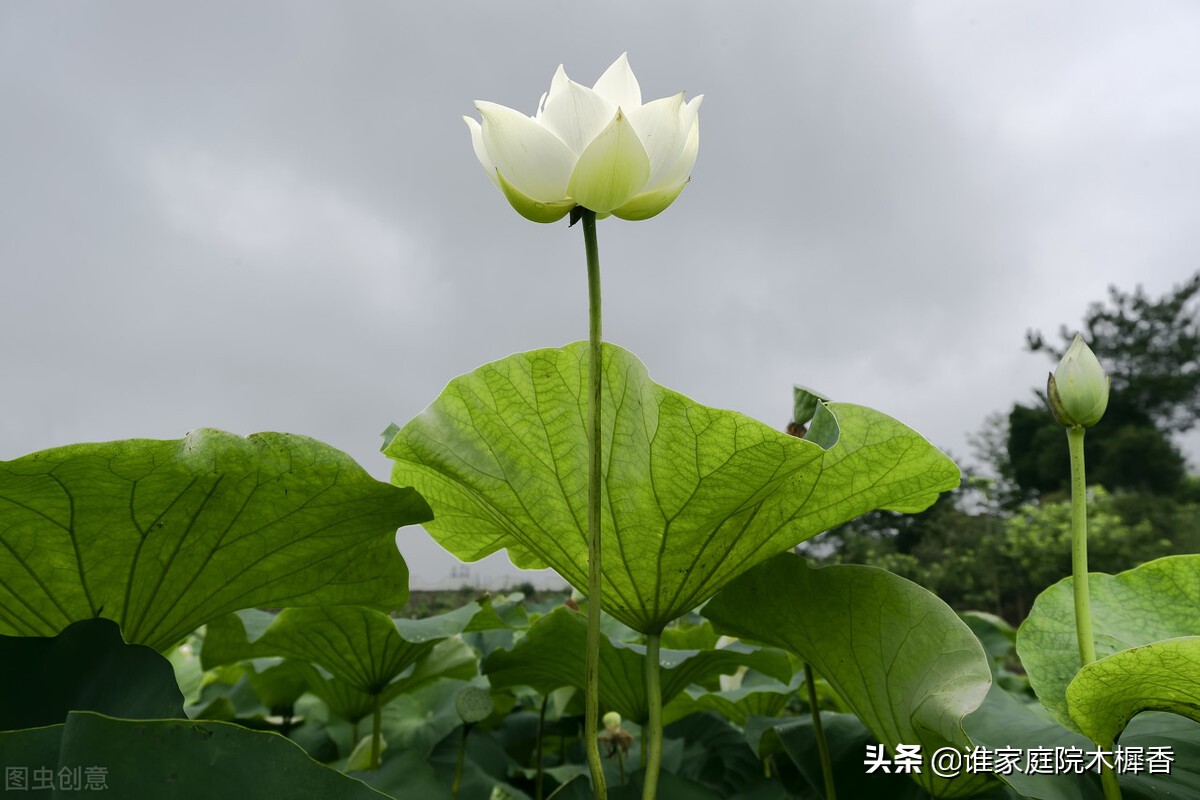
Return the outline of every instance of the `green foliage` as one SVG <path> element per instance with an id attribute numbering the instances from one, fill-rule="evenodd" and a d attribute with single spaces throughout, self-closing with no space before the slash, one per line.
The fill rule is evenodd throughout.
<path id="1" fill-rule="evenodd" d="M 757 800 L 787 800 L 788 796 L 780 782 L 765 775 L 759 758 L 749 746 L 742 732 L 715 714 L 694 714 L 671 725 L 665 733 L 668 738 L 680 740 L 683 744 L 683 755 L 678 771 L 681 777 L 706 787 L 722 798 L 753 798 Z"/>
<path id="2" fill-rule="evenodd" d="M 0 635 L 0 662 L 4 667 L 5 690 L 0 691 L 0 730 L 13 730 L 63 723 L 70 710 L 88 710 L 125 718 L 145 719 L 183 717 L 182 697 L 169 662 L 149 647 L 125 644 L 115 623 L 104 618 L 74 622 L 55 637 L 12 637 Z"/>
<path id="3" fill-rule="evenodd" d="M 1045 406 L 1032 407 L 1017 403 L 1009 413 L 1006 443 L 1006 459 L 1000 470 L 1020 488 L 1022 500 L 1040 494 L 1065 490 L 1069 477 L 1069 456 L 1063 427 L 1055 420 Z M 1097 466 L 1094 451 L 1096 442 L 1108 427 L 1098 429 L 1097 434 L 1085 438 L 1085 455 L 1092 455 L 1088 460 L 1093 467 Z"/>
<path id="4" fill-rule="evenodd" d="M 798 705 L 797 695 L 803 684 L 804 672 L 797 671 L 790 682 L 784 683 L 770 677 L 749 672 L 735 676 L 727 681 L 736 688 L 724 688 L 726 681 L 722 681 L 722 688 L 718 690 L 707 690 L 700 687 L 691 688 L 671 701 L 664 709 L 664 719 L 670 722 L 698 712 L 713 712 L 740 726 L 744 726 L 750 717 L 779 717 L 792 705 Z"/>
<path id="5" fill-rule="evenodd" d="M 1066 689 L 1070 716 L 1089 738 L 1101 742 L 1114 741 L 1136 714 L 1146 710 L 1168 711 L 1200 722 L 1200 635 L 1159 641 L 1122 651 L 1084 667 Z"/>
<path id="6" fill-rule="evenodd" d="M 1064 501 L 1024 506 L 1017 514 L 1004 521 L 1003 538 L 995 554 L 1004 568 L 998 580 L 1027 609 L 1026 601 L 1036 597 L 1042 590 L 1071 572 L 1070 502 Z M 1090 569 L 1103 572 L 1116 571 L 1172 553 L 1174 549 L 1170 541 L 1159 537 L 1158 533 L 1146 520 L 1130 526 L 1117 514 L 1112 496 L 1098 488 L 1093 488 L 1088 506 L 1088 552 Z"/>
<path id="7" fill-rule="evenodd" d="M 1094 745 L 1081 735 L 1058 724 L 1035 702 L 1028 702 L 993 684 L 980 708 L 964 719 L 964 727 L 974 744 L 993 750 L 1000 748 L 1018 746 L 1077 748 L 1081 753 L 1093 749 Z M 1005 782 L 1019 791 L 1023 796 L 1055 800 L 1100 800 L 1101 793 L 1098 775 L 1094 773 L 1027 774 L 1023 769 L 1001 777 Z"/>
<path id="8" fill-rule="evenodd" d="M 274 616 L 251 610 L 217 619 L 209 627 L 202 655 L 206 667 L 265 657 L 285 657 L 312 664 L 300 673 L 306 678 L 309 689 L 326 699 L 337 712 L 352 722 L 365 716 L 377 700 L 382 703 L 444 677 L 469 678 L 476 674 L 476 660 L 464 644 L 454 638 L 485 612 L 479 605 L 473 603 L 446 614 L 419 620 L 392 619 L 386 614 L 363 607 L 334 606 L 286 609 Z M 327 678 L 311 666 L 316 665 L 329 674 Z"/>
<path id="9" fill-rule="evenodd" d="M 835 784 L 839 797 L 854 798 L 887 798 L 891 800 L 927 800 L 931 796 L 915 783 L 881 771 L 867 772 L 863 765 L 863 755 L 868 747 L 876 745 L 876 739 L 854 714 L 826 713 L 822 715 L 823 732 L 829 747 Z M 745 727 L 745 738 L 762 759 L 785 758 L 793 764 L 802 778 L 803 797 L 822 797 L 824 782 L 811 716 L 781 718 L 750 718 Z"/>
<path id="10" fill-rule="evenodd" d="M 1106 656 L 1163 640 L 1200 635 L 1200 581 L 1200 554 L 1159 559 L 1116 575 L 1094 573 L 1088 576 L 1092 623 L 1097 657 L 1104 661 Z M 1068 686 L 1080 669 L 1071 578 L 1067 578 L 1042 593 L 1018 631 L 1017 650 L 1039 699 L 1064 726 L 1075 727 L 1068 709 Z M 1105 668 L 1089 681 L 1104 698 L 1109 696 L 1097 681 L 1114 678 L 1116 673 Z M 1155 681 L 1154 657 L 1147 656 L 1145 681 Z M 1080 702 L 1091 700 L 1081 688 Z"/>
<path id="11" fill-rule="evenodd" d="M 565 686 L 583 689 L 583 659 L 586 625 L 581 615 L 566 608 L 560 608 L 536 622 L 514 649 L 494 652 L 485 662 L 484 671 L 494 687 L 529 686 L 544 694 Z M 735 673 L 742 666 L 748 666 L 786 683 L 792 676 L 792 666 L 786 656 L 777 651 L 740 647 L 694 651 L 660 650 L 662 697 L 664 705 L 693 684 L 715 687 L 718 675 Z M 623 718 L 644 724 L 647 717 L 647 700 L 643 670 L 644 648 L 632 645 L 622 645 L 602 636 L 600 656 L 600 704 L 604 712 L 616 710 Z"/>
<path id="12" fill-rule="evenodd" d="M 478 589 L 420 597 L 405 620 L 387 615 L 407 597 L 407 570 L 392 545 L 395 527 L 421 521 L 454 552 L 470 559 L 505 548 L 520 566 L 552 565 L 577 587 L 585 585 L 586 348 L 573 346 L 512 356 L 461 377 L 388 444 L 395 480 L 427 492 L 439 518 L 415 491 L 379 484 L 341 453 L 305 438 L 269 433 L 245 439 L 205 430 L 177 442 L 136 441 L 66 447 L 0 464 L 0 544 L 11 557 L 0 564 L 0 631 L 47 636 L 0 637 L 8 691 L 0 699 L 0 739 L 5 757 L 43 764 L 105 763 L 115 796 L 449 798 L 463 742 L 462 797 L 588 799 L 584 747 L 599 732 L 582 730 L 584 620 L 551 598 L 477 598 Z M 666 721 L 660 796 L 768 800 L 816 796 L 823 791 L 809 704 L 799 698 L 801 658 L 810 664 L 842 796 L 1092 799 L 1099 789 L 1088 775 L 959 776 L 867 774 L 862 759 L 867 745 L 940 747 L 1089 746 L 1068 724 L 1099 738 L 1175 749 L 1174 775 L 1121 776 L 1127 800 L 1200 792 L 1200 737 L 1193 720 L 1196 707 L 1200 555 L 1162 559 L 1116 576 L 1092 576 L 1099 660 L 1079 671 L 1070 593 L 1069 570 L 1069 508 L 1058 493 L 1068 464 L 1062 431 L 1043 410 L 1018 405 L 986 444 L 1001 475 L 938 497 L 960 479 L 951 461 L 898 421 L 856 405 L 828 404 L 798 388 L 791 437 L 734 413 L 707 408 L 654 383 L 631 353 L 605 347 L 603 482 L 606 611 L 600 672 L 603 704 L 628 718 L 605 769 L 612 800 L 640 796 L 647 707 L 644 635 L 662 633 L 661 672 Z M 1093 488 L 1089 511 L 1092 568 L 1113 572 L 1157 556 L 1200 548 L 1200 479 L 1186 475 L 1168 434 L 1192 426 L 1200 414 L 1195 363 L 1198 278 L 1161 302 L 1113 292 L 1114 309 L 1088 312 L 1092 343 L 1126 395 L 1087 438 Z M 1029 681 L 1060 722 L 1031 704 L 1008 624 L 986 613 L 955 614 L 932 594 L 890 573 L 862 566 L 809 567 L 785 550 L 837 525 L 809 550 L 831 560 L 868 560 L 929 586 L 958 607 L 983 608 L 1017 621 L 1041 592 L 1017 639 Z M 742 642 L 718 648 L 721 631 L 785 648 L 787 653 Z M 203 649 L 171 648 L 189 634 Z"/>
<path id="13" fill-rule="evenodd" d="M 858 514 L 880 507 L 901 511 L 922 510 L 959 481 L 958 467 L 919 435 L 887 416 L 853 404 L 820 406 L 806 441 L 789 436 L 737 413 L 708 408 L 651 381 L 644 365 L 626 350 L 604 346 L 602 527 L 604 559 L 603 607 L 618 620 L 643 633 L 655 633 L 708 598 L 730 580 L 756 564 Z M 414 486 L 433 505 L 436 517 L 425 528 L 455 555 L 470 561 L 504 548 L 517 566 L 551 566 L 577 589 L 587 588 L 587 434 L 579 422 L 587 416 L 588 348 L 578 344 L 514 355 L 455 379 L 429 408 L 398 431 L 384 452 L 394 460 L 393 483 Z"/>
<path id="14" fill-rule="evenodd" d="M 209 721 L 115 719 L 91 712 L 73 710 L 64 723 L 46 728 L 0 733 L 0 749 L 7 765 L 48 765 L 56 772 L 82 765 L 101 765 L 105 770 L 105 796 L 134 800 L 158 800 L 167 796 L 176 800 L 210 800 L 216 796 L 251 800 L 325 800 L 331 796 L 351 800 L 383 800 L 387 797 L 357 780 L 313 761 L 302 749 L 282 736 L 252 731 L 235 724 Z"/>
<path id="15" fill-rule="evenodd" d="M 207 621 L 244 607 L 357 603 L 396 608 L 406 599 L 408 571 L 393 542 L 396 528 L 430 519 L 429 508 L 416 492 L 375 481 L 344 453 L 306 437 L 266 432 L 245 438 L 213 430 L 198 430 L 176 441 L 135 440 L 65 446 L 0 463 L 0 544 L 6 556 L 0 560 L 0 633 L 52 636 L 71 622 L 100 616 L 117 621 L 126 640 L 166 651 Z"/>
<path id="16" fill-rule="evenodd" d="M 782 554 L 731 583 L 703 611 L 719 630 L 789 650 L 810 663 L 832 686 L 877 739 L 894 751 L 900 743 L 917 744 L 928 754 L 946 745 L 969 749 L 971 745 L 961 727 L 963 718 L 981 704 L 992 681 L 987 655 L 972 631 L 937 597 L 918 586 L 882 570 L 864 566 L 840 565 L 814 569 L 794 554 Z M 912 777 L 937 797 L 968 797 L 992 783 L 988 776 L 964 775 L 947 780 L 926 772 Z"/>
<path id="17" fill-rule="evenodd" d="M 395 620 L 385 614 L 365 607 L 337 606 L 286 609 L 270 618 L 265 627 L 260 619 L 261 612 L 242 612 L 215 620 L 209 627 L 202 656 L 204 665 L 210 667 L 245 659 L 280 656 L 312 661 L 364 692 L 375 694 L 382 692 L 400 673 L 431 651 L 438 642 L 462 632 L 481 609 L 472 603 L 448 614 L 421 620 Z"/>
<path id="18" fill-rule="evenodd" d="M 991 611 L 1014 623 L 1023 619 L 1036 597 L 1047 587 L 1070 573 L 1070 503 L 1064 499 L 1025 504 L 1006 517 L 993 507 L 971 514 L 958 508 L 952 495 L 922 514 L 904 517 L 869 515 L 830 533 L 835 549 L 820 559 L 826 563 L 865 563 L 884 568 L 925 586 L 955 608 Z M 1200 550 L 1200 509 L 1193 505 L 1180 505 L 1168 499 L 1128 493 L 1113 495 L 1096 486 L 1091 491 L 1088 513 L 1090 563 L 1096 571 L 1115 572 L 1167 555 Z"/>
<path id="19" fill-rule="evenodd" d="M 1119 418 L 1106 414 L 1105 418 L 1089 432 L 1084 441 L 1089 480 L 1113 491 L 1122 489 L 1170 496 L 1178 494 L 1186 478 L 1186 461 L 1167 433 L 1146 422 L 1120 422 Z M 1026 497 L 1065 490 L 1069 475 L 1069 462 L 1063 427 L 1044 409 L 1015 404 L 1009 415 L 1007 463 L 1002 467 Z"/>
<path id="20" fill-rule="evenodd" d="M 1151 748 L 1166 748 L 1175 756 L 1170 772 L 1126 774 L 1120 776 L 1123 800 L 1151 800 L 1164 797 L 1200 797 L 1200 728 L 1192 720 L 1168 714 L 1149 712 L 1135 717 L 1120 737 L 1120 746 L 1152 752 Z M 1057 748 L 1072 749 L 1081 754 L 1095 751 L 1096 745 L 1080 734 L 1059 724 L 1035 701 L 1027 701 L 993 685 L 981 707 L 965 719 L 964 727 L 975 744 L 992 750 L 1015 746 L 1045 748 L 1052 752 Z M 1019 770 L 1000 777 L 1023 796 L 1045 800 L 1101 800 L 1102 796 L 1098 774 L 1091 772 L 1078 773 L 1067 771 L 1033 773 Z"/>
<path id="21" fill-rule="evenodd" d="M 187 710 L 218 719 L 143 722 L 64 712 L 67 723 L 0 734 L 0 750 L 32 764 L 80 763 L 107 758 L 109 786 L 126 798 L 164 796 L 171 777 L 150 768 L 116 780 L 115 771 L 133 770 L 124 754 L 178 763 L 175 778 L 187 784 L 169 796 L 212 796 L 213 786 L 231 796 L 356 796 L 364 787 L 334 773 L 363 767 L 349 756 L 368 737 L 337 715 L 337 695 L 312 677 L 358 692 L 308 657 L 347 672 L 364 669 L 357 682 L 374 685 L 366 665 L 388 662 L 393 631 L 406 624 L 371 612 L 348 625 L 309 610 L 276 629 L 280 615 L 248 611 L 209 625 L 214 653 L 252 658 L 203 672 L 203 700 Z M 991 674 L 1001 677 L 1009 657 L 1011 629 L 984 614 L 964 615 L 976 637 L 920 589 L 874 569 L 845 567 L 767 574 L 798 559 L 784 554 L 736 580 L 706 607 L 720 622 L 808 654 L 830 681 L 817 683 L 840 797 L 888 796 L 927 800 L 931 795 L 901 775 L 864 773 L 865 746 L 892 740 L 888 720 L 895 715 L 900 737 L 934 746 L 960 713 L 954 699 Z M 383 706 L 381 768 L 351 774 L 396 800 L 448 797 L 462 734 L 456 700 L 468 687 L 495 700 L 497 711 L 471 729 L 460 797 L 534 797 L 536 742 L 543 743 L 543 798 L 584 772 L 578 691 L 552 689 L 564 682 L 578 685 L 584 627 L 578 613 L 563 607 L 531 625 L 518 606 L 499 602 L 489 611 L 472 603 L 423 631 L 440 643 L 387 686 L 409 685 Z M 704 620 L 681 622 L 665 631 L 662 639 L 700 652 L 663 651 L 667 719 L 662 796 L 785 799 L 822 791 L 810 716 L 797 697 L 802 674 L 777 650 L 715 650 L 717 632 Z M 55 650 L 62 662 L 33 661 L 21 683 L 45 671 L 51 684 L 68 672 L 81 677 L 43 698 L 60 709 L 84 705 L 80 698 L 104 694 L 112 712 L 126 714 L 149 699 L 148 686 L 172 684 L 169 664 L 147 648 L 123 644 L 108 634 L 82 647 Z M 1095 691 L 1086 692 L 1087 670 L 1065 690 L 1074 710 L 1077 693 L 1093 701 L 1087 718 L 1111 726 L 1138 709 L 1187 704 L 1191 655 L 1129 670 L 1113 658 L 1096 663 Z M 1134 718 L 1120 738 L 1123 746 L 1170 746 L 1178 759 L 1171 775 L 1121 776 L 1127 800 L 1200 789 L 1200 730 L 1191 721 L 1145 712 Z M 977 746 L 1089 746 L 1086 740 L 996 686 L 961 725 Z M 1185 558 L 1140 589 L 1150 601 L 1119 593 L 1105 601 L 1106 585 L 1099 580 L 1097 606 L 1124 608 L 1138 634 L 1151 639 L 1177 631 L 1147 623 L 1148 614 L 1191 614 L 1197 605 L 1170 592 L 1197 572 Z M 642 713 L 642 647 L 609 639 L 605 648 L 603 686 L 630 715 Z M 1078 800 L 1100 797 L 1089 775 L 1014 775 L 1004 778 L 1026 796 Z M 493 651 L 490 683 L 478 676 L 469 684 L 452 676 L 476 673 L 481 656 L 463 642 L 486 634 L 469 630 L 501 620 L 515 626 L 517 646 Z M 112 647 L 145 653 L 154 661 L 159 677 L 107 682 Z M 641 729 L 629 720 L 633 741 L 622 786 L 615 760 L 606 763 L 613 798 L 639 797 Z M 219 757 L 226 783 L 200 782 L 198 763 Z M 960 780 L 937 789 L 943 798 L 986 788 Z M 115 631 L 107 619 L 73 625 L 59 640 L 76 630 Z M 585 779 L 559 797 L 591 798 Z M 959 669 L 966 651 L 979 668 L 963 679 Z M 5 702 L 42 701 L 31 693 L 3 695 Z M 993 790 L 970 795 L 984 800 L 1016 797 Z M 124 677 L 143 675 L 137 665 L 115 668 Z M 241 634 L 231 642 L 224 626 L 235 619 Z M 19 649 L 5 652 L 6 665 L 26 658 Z M 1114 703 L 1110 687 L 1123 681 L 1127 689 Z M 1154 653 L 1170 641 L 1124 653 Z M 375 703 L 360 691 L 363 717 Z M 264 642 L 290 659 L 265 656 Z M 1063 648 L 1073 655 L 1072 633 L 1066 629 Z M 43 647 L 51 639 L 14 640 Z M 287 771 L 287 775 L 259 776 L 263 769 Z M 372 635 L 374 619 L 389 625 Z M 154 736 L 152 749 L 134 742 Z M 306 749 L 309 758 L 277 734 Z"/>

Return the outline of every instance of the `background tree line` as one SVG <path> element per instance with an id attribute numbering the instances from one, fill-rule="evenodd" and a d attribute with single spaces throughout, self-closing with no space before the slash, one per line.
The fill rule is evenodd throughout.
<path id="1" fill-rule="evenodd" d="M 1070 574 L 1068 456 L 1063 428 L 1051 418 L 1043 388 L 1031 404 L 1016 403 L 1008 412 L 992 415 L 972 442 L 983 469 L 967 471 L 961 489 L 945 495 L 925 513 L 905 516 L 880 511 L 850 522 L 805 545 L 806 554 L 822 563 L 866 563 L 883 567 L 922 584 L 959 610 L 976 609 L 997 613 L 1015 624 L 1025 617 L 1034 598 L 1047 586 Z M 1200 419 L 1200 272 L 1159 298 L 1149 298 L 1139 285 L 1131 294 L 1110 286 L 1108 300 L 1089 305 L 1080 330 L 1112 378 L 1107 414 L 1085 439 L 1088 482 L 1095 496 L 1089 512 L 1089 562 L 1091 570 L 1115 573 L 1168 554 L 1200 552 L 1200 476 L 1191 474 L 1173 436 L 1192 430 Z M 1028 350 L 1047 354 L 1055 365 L 1076 331 L 1062 325 L 1057 346 L 1037 331 L 1027 332 Z"/>

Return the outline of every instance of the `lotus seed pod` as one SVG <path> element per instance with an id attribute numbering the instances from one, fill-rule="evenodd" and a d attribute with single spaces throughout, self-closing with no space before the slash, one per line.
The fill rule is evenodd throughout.
<path id="1" fill-rule="evenodd" d="M 463 722 L 469 724 L 478 723 L 490 716 L 494 709 L 494 703 L 488 690 L 473 686 L 466 686 L 456 697 L 456 710 Z"/>
<path id="2" fill-rule="evenodd" d="M 605 730 L 610 734 L 620 730 L 622 721 L 620 714 L 615 711 L 610 711 L 605 714 L 602 719 Z"/>

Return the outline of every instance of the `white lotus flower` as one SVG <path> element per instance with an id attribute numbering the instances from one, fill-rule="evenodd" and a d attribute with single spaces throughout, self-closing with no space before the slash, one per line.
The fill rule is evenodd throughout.
<path id="1" fill-rule="evenodd" d="M 640 87 L 623 53 L 590 89 L 569 79 L 560 64 L 534 118 L 490 101 L 475 101 L 483 123 L 465 116 L 476 155 L 489 177 L 521 215 L 536 222 L 556 222 L 578 205 L 595 212 L 600 219 L 610 214 L 633 221 L 653 217 L 672 203 L 687 183 L 699 149 L 698 111 L 703 95 L 685 103 L 683 93 L 642 104 Z"/>

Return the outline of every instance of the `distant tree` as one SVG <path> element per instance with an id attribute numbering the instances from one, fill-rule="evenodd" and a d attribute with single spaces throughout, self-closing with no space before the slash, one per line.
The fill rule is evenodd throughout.
<path id="1" fill-rule="evenodd" d="M 993 612 L 1016 624 L 1024 618 L 1039 593 L 1071 572 L 1070 501 L 1064 496 L 1021 505 L 1006 514 L 992 508 L 973 513 L 979 499 L 972 495 L 988 490 L 975 478 L 959 491 L 947 493 L 927 511 L 912 516 L 873 511 L 802 545 L 803 552 L 820 563 L 865 563 L 884 568 L 923 585 L 958 610 L 976 609 Z M 1200 547 L 1200 506 L 1136 492 L 1111 493 L 1094 486 L 1089 507 L 1089 568 L 1114 574 L 1167 554 L 1196 552 Z"/>
<path id="2" fill-rule="evenodd" d="M 1000 538 L 990 554 L 1000 575 L 999 614 L 1013 621 L 1023 619 L 1037 596 L 1048 586 L 1071 573 L 1070 501 L 1065 500 L 1027 505 L 1002 523 Z M 1096 486 L 1089 492 L 1092 496 L 1088 506 L 1088 550 L 1090 571 L 1115 574 L 1156 558 L 1187 550 L 1181 548 L 1146 519 L 1132 524 L 1121 515 L 1117 497 Z"/>
<path id="3" fill-rule="evenodd" d="M 1131 424 L 1118 427 L 1099 436 L 1093 430 L 1091 450 L 1095 466 L 1089 470 L 1089 482 L 1102 485 L 1114 491 L 1120 489 L 1159 495 L 1176 496 L 1187 478 L 1185 458 L 1164 432 L 1152 426 Z"/>
<path id="4" fill-rule="evenodd" d="M 1084 441 L 1089 483 L 1103 485 L 1111 491 L 1130 490 L 1162 495 L 1173 495 L 1180 491 L 1186 478 L 1186 462 L 1166 433 L 1147 423 L 1120 424 L 1106 415 L 1105 419 L 1091 431 Z M 1017 489 L 1005 507 L 1012 508 L 1013 502 L 1065 490 L 1069 476 L 1069 462 L 1063 428 L 1052 419 L 1047 409 L 1015 404 L 1008 417 L 1007 452 L 1002 467 Z"/>
<path id="5" fill-rule="evenodd" d="M 1019 488 L 1017 499 L 1025 500 L 1036 495 L 1057 491 L 1065 487 L 1069 476 L 1069 459 L 1063 427 L 1054 420 L 1046 406 L 1033 407 L 1018 403 L 1009 411 L 1006 444 L 1007 469 L 1012 480 Z M 1085 454 L 1094 456 L 1094 442 L 1097 436 L 1085 437 L 1085 448 L 1093 451 Z M 1095 469 L 1095 459 L 1087 459 L 1091 470 Z"/>

